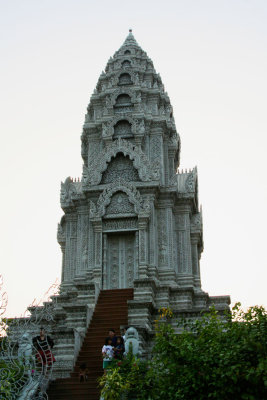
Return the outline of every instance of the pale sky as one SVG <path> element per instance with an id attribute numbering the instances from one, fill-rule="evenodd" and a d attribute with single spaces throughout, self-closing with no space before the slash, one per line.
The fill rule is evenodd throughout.
<path id="1" fill-rule="evenodd" d="M 8 292 L 9 300 L 7 316 L 19 316 L 35 298 L 40 299 L 50 286 L 61 275 L 61 252 L 56 240 L 57 225 L 63 213 L 59 203 L 60 182 L 68 176 L 81 177 L 80 137 L 87 105 L 98 79 L 108 60 L 121 45 L 131 27 L 137 41 L 153 61 L 156 69 L 161 76 L 173 106 L 176 125 L 182 141 L 181 168 L 198 166 L 200 202 L 203 206 L 205 248 L 201 260 L 202 288 L 211 295 L 231 294 L 232 302 L 240 301 L 246 307 L 257 304 L 267 306 L 267 279 L 266 206 L 267 194 L 266 171 L 267 125 L 266 117 L 267 94 L 267 0 L 167 0 L 163 1 L 28 0 L 0 0 L 0 77 L 1 142 L 0 153 L 1 180 L 0 235 L 0 272 L 4 279 L 4 290 Z"/>

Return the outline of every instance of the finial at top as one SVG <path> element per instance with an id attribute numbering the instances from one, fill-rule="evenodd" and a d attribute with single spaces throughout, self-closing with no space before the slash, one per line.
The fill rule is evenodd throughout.
<path id="1" fill-rule="evenodd" d="M 132 30 L 130 27 L 128 35 L 125 40 L 123 44 L 123 46 L 137 46 L 139 47 L 133 35 Z"/>

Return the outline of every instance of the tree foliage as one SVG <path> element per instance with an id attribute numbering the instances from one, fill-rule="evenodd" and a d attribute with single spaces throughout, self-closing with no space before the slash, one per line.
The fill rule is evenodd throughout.
<path id="1" fill-rule="evenodd" d="M 160 316 L 155 325 L 156 335 L 151 361 L 145 362 L 129 357 L 120 364 L 116 363 L 101 381 L 103 389 L 101 394 L 105 400 L 127 397 L 142 400 L 160 400 L 164 399 L 203 400 L 211 399 L 230 400 L 262 400 L 267 398 L 267 314 L 263 307 L 252 307 L 246 312 L 242 311 L 239 303 L 232 309 L 232 315 L 225 315 L 224 319 L 213 308 L 199 320 L 192 322 L 183 320 L 178 322 L 178 328 L 183 331 L 178 335 L 170 322 L 173 313 L 168 309 L 160 309 Z M 113 387 L 116 393 L 113 397 L 108 397 L 109 390 Z"/>

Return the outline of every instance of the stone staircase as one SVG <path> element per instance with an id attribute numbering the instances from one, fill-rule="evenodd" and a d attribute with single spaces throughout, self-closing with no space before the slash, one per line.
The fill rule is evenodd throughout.
<path id="1" fill-rule="evenodd" d="M 115 328 L 116 334 L 120 334 L 120 325 L 128 325 L 128 310 L 127 301 L 133 299 L 133 289 L 119 289 L 117 290 L 102 290 L 99 295 L 97 303 L 89 326 L 86 334 L 74 368 L 69 378 L 61 379 L 57 379 L 51 383 L 47 393 L 49 400 L 99 400 L 100 396 L 97 379 L 103 374 L 101 349 L 108 334 L 109 328 Z M 89 371 L 89 378 L 87 382 L 79 382 L 79 367 L 82 363 L 86 363 Z"/>

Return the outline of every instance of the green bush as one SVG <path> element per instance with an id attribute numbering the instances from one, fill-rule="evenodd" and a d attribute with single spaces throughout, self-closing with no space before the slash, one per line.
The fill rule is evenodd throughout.
<path id="1" fill-rule="evenodd" d="M 28 380 L 24 375 L 24 367 L 23 363 L 19 360 L 15 360 L 10 361 L 0 360 L 0 399 L 5 399 L 10 400 L 16 398 L 23 385 Z"/>
<path id="2" fill-rule="evenodd" d="M 213 308 L 200 319 L 194 322 L 180 321 L 178 324 L 183 333 L 177 335 L 168 320 L 173 316 L 170 310 L 161 311 L 161 317 L 156 323 L 155 343 L 151 361 L 142 362 L 131 356 L 120 364 L 116 363 L 101 381 L 103 389 L 102 394 L 105 400 L 112 399 L 121 399 L 123 395 L 129 398 L 134 394 L 138 400 L 160 400 L 164 399 L 203 400 L 211 399 L 222 400 L 263 400 L 267 398 L 267 314 L 263 307 L 251 307 L 247 312 L 243 312 L 238 303 L 233 309 L 232 315 L 227 315 L 222 319 Z M 116 397 L 108 397 L 109 388 L 114 388 Z"/>

